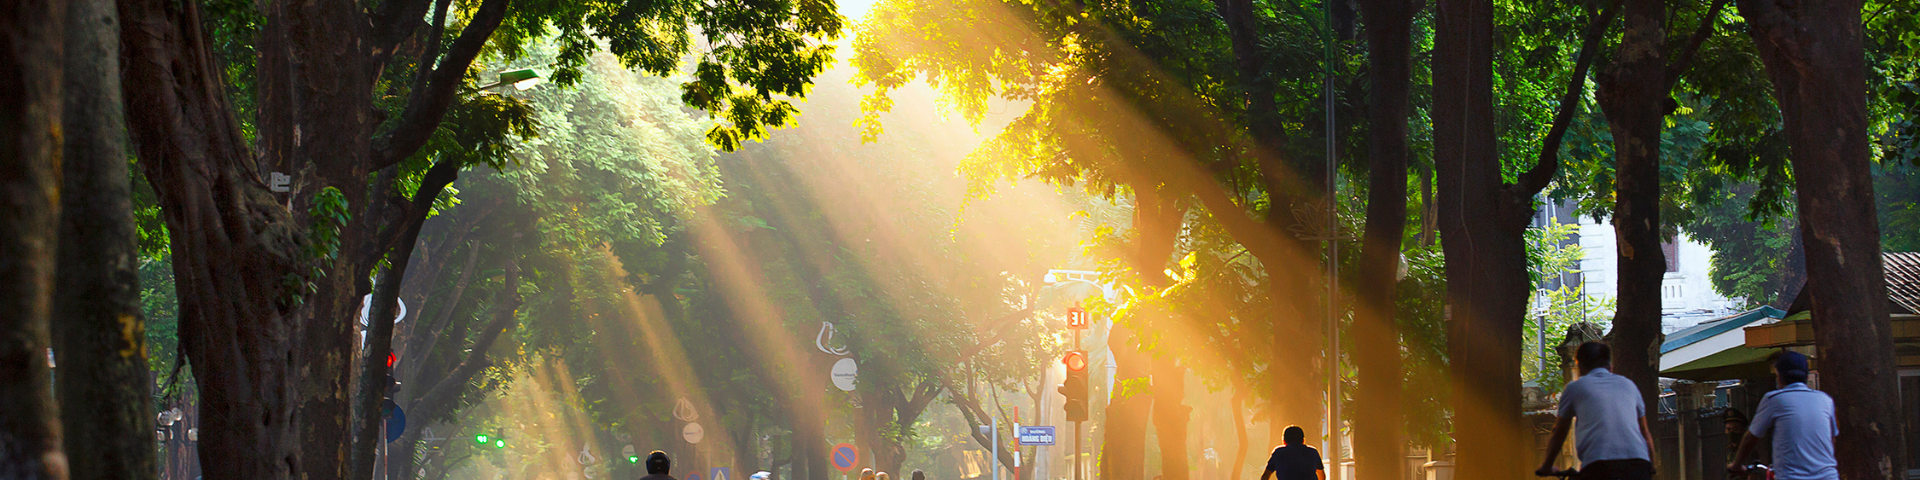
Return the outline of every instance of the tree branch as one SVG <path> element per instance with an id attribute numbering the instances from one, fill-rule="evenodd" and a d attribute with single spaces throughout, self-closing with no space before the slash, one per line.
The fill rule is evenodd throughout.
<path id="1" fill-rule="evenodd" d="M 447 54 L 432 71 L 426 89 L 414 91 L 398 125 L 394 130 L 374 140 L 371 170 L 379 170 L 397 164 L 425 145 L 451 105 L 468 69 L 492 34 L 504 20 L 511 0 L 484 0 L 467 27 L 449 48 Z"/>
<path id="2" fill-rule="evenodd" d="M 515 323 L 517 309 L 521 301 L 518 294 L 519 270 L 516 263 L 509 262 L 502 293 L 503 299 L 496 309 L 496 317 L 480 333 L 469 350 L 465 359 L 446 377 L 437 382 L 415 405 L 417 410 L 436 408 L 449 402 L 459 394 L 472 376 L 492 363 L 486 358 L 486 353 L 501 334 Z"/>
<path id="3" fill-rule="evenodd" d="M 369 13 L 369 21 L 373 26 L 372 51 L 370 66 L 376 70 L 382 67 L 394 54 L 400 44 L 413 35 L 414 31 L 420 23 L 417 19 L 426 14 L 426 7 L 434 2 L 430 0 L 386 0 L 374 11 Z M 437 43 L 437 37 L 429 40 Z"/>
<path id="4" fill-rule="evenodd" d="M 1568 81 L 1567 90 L 1563 96 L 1541 151 L 1539 161 L 1535 166 L 1522 174 L 1515 186 L 1518 192 L 1530 197 L 1545 189 L 1556 174 L 1559 164 L 1558 154 L 1566 131 L 1570 125 L 1575 111 L 1584 103 L 1587 77 L 1600 42 L 1608 27 L 1619 12 L 1620 2 L 1616 0 L 1610 3 L 1599 17 L 1590 23 L 1583 36 L 1581 49 L 1577 56 L 1575 69 Z"/>
<path id="5" fill-rule="evenodd" d="M 1715 30 L 1723 8 L 1728 4 L 1729 0 L 1716 0 L 1712 5 L 1700 25 L 1690 37 L 1688 43 L 1676 61 L 1670 65 L 1665 82 L 1665 86 L 1662 91 L 1670 91 L 1690 65 L 1697 52 L 1704 42 Z"/>

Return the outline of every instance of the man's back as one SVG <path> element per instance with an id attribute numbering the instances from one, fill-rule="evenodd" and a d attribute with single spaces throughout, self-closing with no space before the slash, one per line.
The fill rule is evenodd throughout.
<path id="1" fill-rule="evenodd" d="M 1646 443 L 1639 429 L 1639 419 L 1644 416 L 1644 405 L 1633 382 L 1606 369 L 1595 369 L 1568 385 L 1562 395 L 1558 415 L 1562 418 L 1574 418 L 1575 445 L 1581 461 L 1586 465 L 1597 461 L 1618 460 L 1650 460 Z"/>
<path id="2" fill-rule="evenodd" d="M 1795 383 L 1764 395 L 1748 432 L 1758 437 L 1770 437 L 1775 463 L 1773 467 L 1777 480 L 1835 480 L 1839 478 L 1833 451 L 1833 438 L 1838 434 L 1832 398 L 1825 393 L 1811 389 L 1803 383 Z"/>
<path id="3" fill-rule="evenodd" d="M 678 480 L 666 474 L 650 474 L 639 479 L 640 480 Z"/>
<path id="4" fill-rule="evenodd" d="M 1316 471 L 1323 469 L 1322 460 L 1318 451 L 1313 447 L 1301 444 L 1280 446 L 1273 450 L 1267 468 L 1277 474 L 1277 480 L 1313 480 L 1317 478 Z"/>

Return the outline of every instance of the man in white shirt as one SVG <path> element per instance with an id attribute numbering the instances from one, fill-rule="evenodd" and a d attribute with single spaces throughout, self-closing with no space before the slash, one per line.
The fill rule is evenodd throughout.
<path id="1" fill-rule="evenodd" d="M 1645 405 L 1634 382 L 1610 372 L 1610 348 L 1603 342 L 1586 342 L 1578 347 L 1575 355 L 1580 377 L 1567 385 L 1561 396 L 1557 422 L 1553 431 L 1546 457 L 1536 475 L 1551 476 L 1556 473 L 1553 465 L 1570 431 L 1574 434 L 1576 451 L 1582 464 L 1577 480 L 1652 480 L 1654 473 L 1651 437 L 1645 419 Z"/>
<path id="2" fill-rule="evenodd" d="M 1776 480 L 1838 480 L 1837 464 L 1833 452 L 1834 440 L 1838 433 L 1833 400 L 1826 393 L 1809 388 L 1806 382 L 1810 372 L 1807 356 L 1786 350 L 1776 357 L 1773 365 L 1779 389 L 1769 392 L 1763 397 L 1733 462 L 1728 465 L 1729 472 L 1737 474 L 1744 473 L 1746 463 L 1752 458 L 1754 449 L 1762 438 L 1771 437 L 1775 464 L 1772 468 Z"/>

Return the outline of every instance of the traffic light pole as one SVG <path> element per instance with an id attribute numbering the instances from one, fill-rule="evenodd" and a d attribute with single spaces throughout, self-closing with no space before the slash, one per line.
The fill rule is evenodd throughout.
<path id="1" fill-rule="evenodd" d="M 1073 422 L 1074 424 L 1074 450 L 1073 454 L 1074 460 L 1073 468 L 1074 472 L 1074 480 L 1083 480 L 1082 473 L 1082 446 L 1081 442 L 1082 434 L 1081 428 L 1083 422 L 1077 420 Z M 1081 351 L 1081 342 L 1082 330 L 1076 329 L 1073 334 L 1074 351 Z M 1087 405 L 1088 410 L 1091 410 L 1091 406 Z M 1071 371 L 1066 374 L 1071 375 Z"/>

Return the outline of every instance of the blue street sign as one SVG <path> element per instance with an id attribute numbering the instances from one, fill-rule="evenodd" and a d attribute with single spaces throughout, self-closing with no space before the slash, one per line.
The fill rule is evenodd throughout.
<path id="1" fill-rule="evenodd" d="M 397 441 L 406 430 L 407 420 L 403 410 L 398 407 L 394 407 L 391 411 L 391 418 L 387 420 L 387 441 L 392 442 Z"/>
<path id="2" fill-rule="evenodd" d="M 1051 446 L 1055 445 L 1056 431 L 1054 426 L 1021 426 L 1017 432 L 1018 436 L 1019 445 L 1026 446 Z"/>
<path id="3" fill-rule="evenodd" d="M 703 478 L 697 473 L 689 473 L 685 480 L 700 480 Z"/>
<path id="4" fill-rule="evenodd" d="M 729 468 L 724 467 L 716 467 L 711 470 L 709 477 L 709 480 L 731 480 Z"/>

